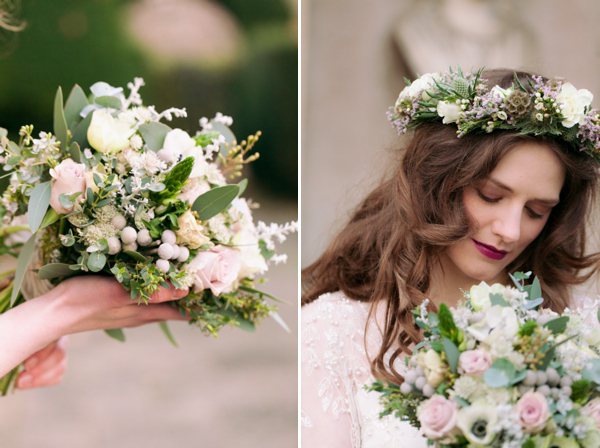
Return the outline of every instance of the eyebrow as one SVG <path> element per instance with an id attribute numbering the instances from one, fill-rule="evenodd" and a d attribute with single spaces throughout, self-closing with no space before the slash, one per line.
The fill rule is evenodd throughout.
<path id="1" fill-rule="evenodd" d="M 550 199 L 534 198 L 532 201 L 538 202 L 552 207 L 557 205 L 560 202 L 559 199 Z M 511 193 L 515 192 L 508 186 L 504 184 L 496 179 L 490 177 L 488 180 L 493 183 L 498 187 Z"/>

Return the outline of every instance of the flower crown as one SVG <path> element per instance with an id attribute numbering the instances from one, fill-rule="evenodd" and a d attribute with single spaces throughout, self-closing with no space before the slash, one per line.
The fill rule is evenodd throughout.
<path id="1" fill-rule="evenodd" d="M 487 84 L 487 80 L 481 77 L 483 68 L 476 73 L 464 73 L 459 67 L 454 71 L 423 75 L 413 82 L 405 79 L 408 85 L 400 94 L 394 106 L 388 113 L 388 118 L 401 134 L 426 122 L 442 119 L 443 124 L 456 124 L 458 138 L 472 132 L 491 132 L 497 129 L 519 130 L 521 134 L 548 135 L 558 137 L 580 151 L 584 151 L 600 163 L 600 114 L 590 106 L 594 96 L 586 89 L 577 89 L 571 84 L 560 78 L 545 79 L 534 75 L 527 79 L 530 89 L 523 86 L 516 73 L 513 85 L 506 89 L 496 85 L 490 89 Z"/>

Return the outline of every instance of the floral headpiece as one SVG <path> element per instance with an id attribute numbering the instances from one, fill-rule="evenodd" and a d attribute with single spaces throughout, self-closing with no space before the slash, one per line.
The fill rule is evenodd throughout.
<path id="1" fill-rule="evenodd" d="M 408 85 L 400 94 L 394 106 L 388 113 L 388 118 L 401 134 L 425 122 L 440 120 L 445 124 L 456 124 L 458 138 L 472 132 L 491 132 L 497 129 L 519 130 L 521 134 L 550 135 L 557 137 L 570 144 L 577 150 L 586 152 L 600 163 L 600 114 L 590 106 L 594 96 L 586 89 L 577 89 L 571 84 L 560 78 L 545 80 L 539 75 L 527 79 L 529 90 L 524 86 L 515 74 L 515 82 L 507 90 L 496 85 L 490 89 L 487 84 L 487 80 L 481 77 L 483 68 L 476 73 L 465 73 L 458 67 L 454 72 L 451 68 L 447 73 L 425 74 L 413 82 L 406 80 Z"/>

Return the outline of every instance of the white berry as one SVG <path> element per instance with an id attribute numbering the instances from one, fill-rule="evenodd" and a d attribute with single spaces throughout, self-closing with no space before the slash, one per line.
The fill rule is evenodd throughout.
<path id="1" fill-rule="evenodd" d="M 125 227 L 127 222 L 126 221 L 125 217 L 122 215 L 118 214 L 112 218 L 111 223 L 115 228 L 119 230 L 124 228 Z"/>
<path id="2" fill-rule="evenodd" d="M 164 243 L 159 246 L 158 250 L 158 254 L 161 259 L 167 260 L 171 258 L 173 254 L 173 248 L 172 244 Z"/>
<path id="3" fill-rule="evenodd" d="M 412 386 L 409 384 L 405 382 L 400 385 L 400 389 L 401 393 L 406 394 L 412 392 Z"/>
<path id="4" fill-rule="evenodd" d="M 165 273 L 169 271 L 170 265 L 170 264 L 167 260 L 163 259 L 160 259 L 156 261 L 156 265 L 158 269 Z"/>
<path id="5" fill-rule="evenodd" d="M 121 233 L 121 239 L 123 243 L 127 245 L 136 242 L 137 236 L 137 231 L 132 227 L 128 226 L 124 228 L 123 229 Z"/>
<path id="6" fill-rule="evenodd" d="M 116 236 L 112 236 L 112 237 L 107 238 L 108 248 L 108 254 L 113 255 L 117 253 L 121 250 L 121 244 L 120 240 Z"/>
<path id="7" fill-rule="evenodd" d="M 152 239 L 147 229 L 143 229 L 138 232 L 137 237 L 137 243 L 141 246 L 145 246 L 149 245 L 152 241 Z"/>
<path id="8" fill-rule="evenodd" d="M 171 259 L 178 259 L 178 258 L 180 254 L 181 250 L 180 246 L 176 245 L 171 245 L 173 249 L 173 253 L 171 257 Z"/>
<path id="9" fill-rule="evenodd" d="M 190 253 L 188 248 L 184 246 L 180 246 L 180 253 L 178 259 L 179 262 L 186 262 L 189 257 Z"/>
<path id="10" fill-rule="evenodd" d="M 163 243 L 171 244 L 171 245 L 176 243 L 176 237 L 175 233 L 171 230 L 165 230 L 162 234 L 161 239 Z"/>
<path id="11" fill-rule="evenodd" d="M 423 388 L 422 392 L 426 397 L 430 397 L 434 394 L 434 390 L 432 386 L 428 384 L 426 384 Z"/>
<path id="12" fill-rule="evenodd" d="M 134 240 L 132 243 L 123 245 L 123 250 L 130 251 L 136 251 L 138 247 L 137 243 Z"/>
<path id="13" fill-rule="evenodd" d="M 415 386 L 419 389 L 422 390 L 425 385 L 427 384 L 426 379 L 424 376 L 421 376 L 417 378 L 415 382 Z"/>

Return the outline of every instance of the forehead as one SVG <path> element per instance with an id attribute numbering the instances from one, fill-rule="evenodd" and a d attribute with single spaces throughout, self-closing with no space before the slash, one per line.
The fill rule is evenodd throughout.
<path id="1" fill-rule="evenodd" d="M 510 188 L 517 193 L 526 194 L 533 197 L 550 199 L 554 198 L 558 199 L 565 177 L 565 167 L 557 154 L 547 145 L 527 142 L 519 144 L 509 151 L 499 162 L 490 175 L 490 179 L 498 181 Z"/>

